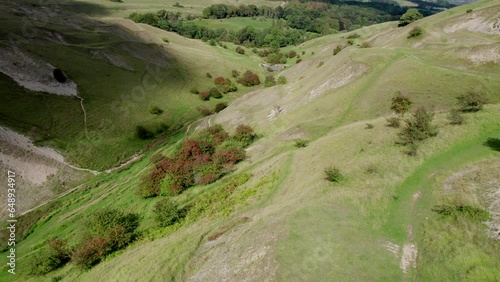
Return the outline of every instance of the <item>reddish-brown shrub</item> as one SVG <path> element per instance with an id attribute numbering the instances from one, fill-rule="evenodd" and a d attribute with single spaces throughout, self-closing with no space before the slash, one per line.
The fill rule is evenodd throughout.
<path id="1" fill-rule="evenodd" d="M 200 98 L 201 99 L 205 101 L 210 99 L 210 93 L 206 91 L 203 91 L 198 94 Z"/>
<path id="2" fill-rule="evenodd" d="M 252 86 L 259 85 L 260 83 L 260 81 L 259 76 L 248 70 L 247 70 L 238 81 L 240 83 L 243 85 L 248 86 Z"/>
<path id="3" fill-rule="evenodd" d="M 80 245 L 78 247 L 71 257 L 72 262 L 73 262 L 77 265 L 87 268 L 91 268 L 92 266 L 96 264 L 107 254 L 108 250 L 108 245 L 109 241 L 107 239 L 100 237 L 94 237 L 86 240 Z"/>
<path id="4" fill-rule="evenodd" d="M 226 165 L 228 164 L 232 165 L 237 163 L 245 158 L 245 153 L 243 150 L 236 148 L 231 148 L 226 150 L 220 151 L 215 153 L 213 157 L 215 163 L 222 165 Z"/>
<path id="5" fill-rule="evenodd" d="M 215 84 L 218 85 L 224 85 L 225 83 L 225 79 L 222 77 L 217 77 L 214 81 Z"/>

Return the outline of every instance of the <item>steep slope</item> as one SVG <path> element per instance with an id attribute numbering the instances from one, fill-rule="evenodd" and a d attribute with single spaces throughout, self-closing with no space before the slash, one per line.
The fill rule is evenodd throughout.
<path id="1" fill-rule="evenodd" d="M 486 141 L 500 139 L 500 110 L 499 106 L 500 70 L 497 57 L 486 56 L 486 61 L 476 62 L 453 50 L 464 50 L 465 54 L 498 45 L 498 34 L 479 32 L 494 24 L 500 5 L 493 1 L 483 1 L 424 19 L 404 28 L 397 28 L 394 22 L 354 31 L 362 36 L 349 45 L 345 34 L 323 37 L 299 46 L 297 50 L 305 52 L 304 61 L 279 73 L 287 77 L 288 84 L 251 92 L 236 100 L 220 113 L 200 120 L 189 128 L 188 134 L 218 122 L 230 130 L 240 123 L 251 124 L 261 136 L 253 146 L 247 149 L 248 157 L 233 173 L 210 185 L 193 187 L 173 199 L 185 208 L 207 198 L 210 204 L 194 219 L 166 228 L 155 228 L 153 208 L 158 199 L 140 199 L 135 192 L 141 178 L 153 166 L 147 158 L 117 173 L 98 176 L 83 187 L 57 201 L 61 206 L 50 211 L 18 248 L 20 269 L 29 267 L 29 259 L 51 235 L 69 239 L 73 245 L 80 239 L 80 227 L 91 214 L 104 206 L 140 213 L 142 239 L 88 271 L 81 271 L 71 264 L 44 277 L 64 281 L 123 280 L 184 281 L 306 281 L 427 280 L 434 277 L 442 257 L 434 257 L 421 245 L 433 247 L 422 227 L 430 224 L 432 233 L 440 222 L 430 208 L 441 201 L 435 194 L 440 188 L 442 179 L 472 163 L 486 159 L 485 171 L 493 171 L 498 165 L 499 151 Z M 395 145 L 398 130 L 387 127 L 385 117 L 390 115 L 390 99 L 398 90 L 412 98 L 416 106 L 433 106 L 437 113 L 434 123 L 439 126 L 439 135 L 422 143 L 417 157 L 407 157 L 403 148 Z M 471 245 L 468 253 L 456 255 L 461 259 L 466 256 L 477 258 L 457 265 L 464 266 L 456 277 L 449 267 L 438 274 L 443 280 L 464 277 L 472 280 L 493 277 L 498 270 L 498 252 L 485 252 Z M 455 98 L 471 89 L 485 92 L 492 103 L 479 112 L 466 115 L 467 123 L 461 126 L 450 126 L 445 112 L 454 106 Z M 465 12 L 471 7 L 486 27 L 478 29 L 449 31 L 447 27 L 470 15 Z M 323 170 L 332 165 L 339 167 L 347 179 L 339 183 L 325 181 Z M 251 175 L 248 181 L 240 183 L 230 194 L 220 194 L 228 184 L 244 175 Z M 416 25 L 424 27 L 424 36 L 408 40 L 408 32 Z M 308 147 L 297 149 L 292 142 L 299 138 L 310 140 Z M 179 46 L 174 52 L 189 48 L 192 41 L 178 38 Z M 146 32 L 160 37 L 169 34 L 152 28 L 141 26 Z M 22 273 L 17 279 L 36 281 L 41 279 Z M 176 146 L 166 146 L 158 151 L 169 155 Z M 487 232 L 478 228 L 477 238 L 484 242 Z M 358 48 L 362 42 L 371 42 L 371 48 Z M 333 57 L 333 51 L 339 45 L 346 47 Z M 498 250 L 498 243 L 488 241 L 492 250 Z"/>

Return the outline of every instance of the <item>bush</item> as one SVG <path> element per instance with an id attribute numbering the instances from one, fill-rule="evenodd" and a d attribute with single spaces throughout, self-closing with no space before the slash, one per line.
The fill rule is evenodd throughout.
<path id="1" fill-rule="evenodd" d="M 402 95 L 400 91 L 398 91 L 394 97 L 392 99 L 391 110 L 402 116 L 410 109 L 413 102 L 407 97 Z"/>
<path id="2" fill-rule="evenodd" d="M 153 106 L 150 110 L 151 115 L 152 114 L 159 115 L 163 113 L 164 112 L 161 108 L 157 106 Z"/>
<path id="3" fill-rule="evenodd" d="M 284 76 L 279 76 L 278 79 L 278 84 L 283 85 L 287 83 L 287 78 Z"/>
<path id="4" fill-rule="evenodd" d="M 206 75 L 208 78 L 212 78 L 212 74 L 208 72 L 207 71 Z"/>
<path id="5" fill-rule="evenodd" d="M 354 39 L 359 38 L 362 36 L 356 33 L 352 33 L 354 34 L 351 34 L 345 38 L 350 39 Z"/>
<path id="6" fill-rule="evenodd" d="M 208 116 L 214 113 L 207 107 L 205 106 L 200 106 L 196 108 L 198 109 L 197 110 L 204 116 Z"/>
<path id="7" fill-rule="evenodd" d="M 165 227 L 171 225 L 180 220 L 180 213 L 178 208 L 176 204 L 169 199 L 162 199 L 156 203 L 153 210 L 155 215 L 156 224 L 160 227 Z"/>
<path id="8" fill-rule="evenodd" d="M 255 74 L 249 70 L 247 70 L 238 81 L 241 84 L 247 86 L 253 86 L 258 85 L 260 84 L 260 80 L 258 75 Z"/>
<path id="9" fill-rule="evenodd" d="M 62 70 L 56 68 L 56 69 L 53 70 L 53 75 L 54 79 L 61 83 L 65 83 L 67 81 L 67 77 L 66 76 Z"/>
<path id="10" fill-rule="evenodd" d="M 138 125 L 136 128 L 136 137 L 142 140 L 145 140 L 154 138 L 155 135 L 154 132 L 141 125 Z"/>
<path id="11" fill-rule="evenodd" d="M 190 93 L 195 94 L 199 94 L 199 92 L 197 88 L 193 87 L 190 89 Z"/>
<path id="12" fill-rule="evenodd" d="M 87 239 L 81 244 L 77 248 L 71 257 L 71 261 L 77 265 L 88 269 L 100 262 L 109 251 L 108 246 L 108 240 L 104 238 L 100 237 L 93 237 Z"/>
<path id="13" fill-rule="evenodd" d="M 216 105 L 214 111 L 215 112 L 217 113 L 223 110 L 227 107 L 227 104 L 225 103 L 219 103 L 217 104 Z"/>
<path id="14" fill-rule="evenodd" d="M 210 39 L 209 41 L 209 45 L 214 46 L 216 45 L 216 41 L 214 39 Z"/>
<path id="15" fill-rule="evenodd" d="M 267 75 L 265 79 L 265 86 L 267 87 L 271 87 L 275 85 L 276 85 L 275 77 L 272 75 Z"/>
<path id="16" fill-rule="evenodd" d="M 202 91 L 204 92 L 201 92 L 198 94 L 200 99 L 206 101 L 210 99 L 210 93 L 206 91 Z"/>
<path id="17" fill-rule="evenodd" d="M 334 56 L 341 52 L 343 48 L 341 47 L 343 46 L 339 45 L 334 49 L 333 54 Z"/>
<path id="18" fill-rule="evenodd" d="M 44 275 L 61 267 L 65 265 L 70 259 L 70 254 L 71 252 L 67 245 L 67 241 L 55 238 L 50 240 L 48 244 L 48 248 L 44 248 L 36 254 L 33 257 L 30 262 L 30 274 L 37 275 Z"/>
<path id="19" fill-rule="evenodd" d="M 467 8 L 466 13 L 470 13 L 474 10 L 472 9 L 468 9 Z"/>
<path id="20" fill-rule="evenodd" d="M 317 67 L 318 67 L 318 68 L 324 65 L 324 62 L 322 61 L 320 62 L 319 63 Z"/>
<path id="21" fill-rule="evenodd" d="M 401 123 L 401 119 L 398 117 L 390 117 L 386 119 L 387 123 L 388 123 L 387 126 L 395 128 L 399 128 Z"/>
<path id="22" fill-rule="evenodd" d="M 166 37 L 162 37 L 162 41 L 166 43 L 169 43 L 170 42 L 168 38 Z"/>
<path id="23" fill-rule="evenodd" d="M 370 123 L 368 123 L 365 125 L 365 129 L 373 129 L 374 127 L 374 125 Z"/>
<path id="24" fill-rule="evenodd" d="M 219 99 L 223 97 L 220 91 L 215 87 L 214 87 L 210 89 L 209 93 L 210 97 L 212 97 L 216 99 Z"/>
<path id="25" fill-rule="evenodd" d="M 238 78 L 240 76 L 240 72 L 236 70 L 232 70 L 231 74 L 233 78 Z"/>
<path id="26" fill-rule="evenodd" d="M 302 59 L 297 59 L 296 62 L 296 64 L 300 64 L 298 63 L 302 62 Z"/>
<path id="27" fill-rule="evenodd" d="M 245 50 L 241 47 L 239 46 L 234 50 L 239 54 L 245 54 Z"/>
<path id="28" fill-rule="evenodd" d="M 465 123 L 465 120 L 460 110 L 456 109 L 452 109 L 447 117 L 451 125 L 461 125 Z"/>
<path id="29" fill-rule="evenodd" d="M 361 42 L 360 48 L 368 48 L 372 47 L 371 43 L 367 41 L 366 41 L 362 43 Z"/>
<path id="30" fill-rule="evenodd" d="M 429 111 L 422 107 L 419 107 L 413 115 L 411 119 L 406 120 L 406 127 L 399 133 L 400 141 L 397 143 L 404 145 L 408 145 L 413 144 L 417 142 L 437 135 L 437 128 L 432 124 L 434 113 Z"/>
<path id="31" fill-rule="evenodd" d="M 481 110 L 483 108 L 484 104 L 488 103 L 488 99 L 487 98 L 483 93 L 479 92 L 469 91 L 468 93 L 457 97 L 459 109 L 464 112 L 473 112 Z"/>
<path id="32" fill-rule="evenodd" d="M 308 140 L 300 139 L 296 139 L 295 142 L 295 147 L 299 148 L 303 148 L 307 146 L 309 142 Z"/>
<path id="33" fill-rule="evenodd" d="M 343 178 L 341 171 L 337 168 L 333 166 L 332 166 L 325 169 L 326 180 L 327 180 L 331 182 L 340 182 Z"/>
<path id="34" fill-rule="evenodd" d="M 418 37 L 422 35 L 423 33 L 423 29 L 420 27 L 419 26 L 415 26 L 409 33 L 407 38 L 409 39 L 412 38 Z"/>
<path id="35" fill-rule="evenodd" d="M 221 86 L 221 85 L 225 85 L 226 80 L 222 77 L 218 77 L 214 80 L 214 84 Z"/>
<path id="36" fill-rule="evenodd" d="M 246 146 L 250 145 L 255 139 L 257 136 L 254 131 L 250 126 L 242 124 L 239 124 L 236 129 L 235 134 L 233 137 L 236 141 L 240 142 Z"/>
<path id="37" fill-rule="evenodd" d="M 93 236 L 100 236 L 107 237 L 111 229 L 115 227 L 120 226 L 124 228 L 124 233 L 134 233 L 139 224 L 139 218 L 137 214 L 128 213 L 128 214 L 116 209 L 104 209 L 98 211 L 91 215 L 89 219 L 86 224 L 88 228 L 89 234 Z"/>
<path id="38" fill-rule="evenodd" d="M 288 54 L 289 59 L 290 58 L 294 58 L 297 54 L 296 51 L 292 50 L 290 50 Z"/>
<path id="39" fill-rule="evenodd" d="M 407 10 L 405 14 L 403 14 L 400 18 L 399 26 L 405 26 L 415 21 L 423 18 L 423 16 L 418 10 L 414 8 L 411 8 Z"/>

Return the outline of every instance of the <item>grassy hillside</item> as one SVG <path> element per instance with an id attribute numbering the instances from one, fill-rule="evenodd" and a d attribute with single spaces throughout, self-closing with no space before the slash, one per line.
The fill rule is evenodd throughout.
<path id="1" fill-rule="evenodd" d="M 252 91 L 236 99 L 220 113 L 197 121 L 184 132 L 177 134 L 155 152 L 148 152 L 142 160 L 115 173 L 97 176 L 73 192 L 57 200 L 50 207 L 39 211 L 43 215 L 26 238 L 17 246 L 19 281 L 93 281 L 151 280 L 156 281 L 328 281 L 334 278 L 341 281 L 453 281 L 458 280 L 495 281 L 499 274 L 499 241 L 488 237 L 488 228 L 480 221 L 454 210 L 455 217 L 432 212 L 436 205 L 469 206 L 498 214 L 497 200 L 500 127 L 500 70 L 497 50 L 499 45 L 498 31 L 492 27 L 500 6 L 496 1 L 482 1 L 438 14 L 401 28 L 395 23 L 386 23 L 346 33 L 322 37 L 293 48 L 301 55 L 304 61 L 281 72 L 288 80 L 287 84 Z M 153 207 L 164 197 L 143 199 L 136 194 L 137 186 L 154 166 L 150 159 L 154 153 L 172 155 L 180 143 L 200 129 L 217 123 L 231 131 L 240 123 L 250 124 L 261 137 L 247 150 L 248 158 L 229 174 L 215 183 L 193 187 L 170 199 L 183 208 L 191 208 L 185 219 L 171 226 L 160 228 L 155 225 Z M 125 249 L 112 254 L 90 270 L 82 270 L 71 263 L 42 277 L 28 276 L 30 260 L 52 235 L 66 240 L 74 247 L 82 238 L 82 227 L 90 216 L 104 207 L 119 209 L 140 214 L 139 238 Z M 258 57 L 243 57 L 222 48 L 212 47 L 147 26 L 132 25 L 143 39 L 168 37 L 171 44 L 166 47 L 185 77 L 192 68 L 220 70 L 218 65 L 227 62 L 228 70 L 242 63 L 244 70 L 258 64 Z M 435 111 L 434 123 L 438 128 L 438 135 L 420 142 L 417 157 L 405 155 L 406 148 L 395 144 L 400 130 L 387 126 L 386 117 L 391 116 L 390 104 L 395 91 L 400 91 L 414 102 L 413 110 L 422 105 Z M 465 114 L 465 125 L 450 125 L 447 114 L 456 104 L 456 98 L 469 90 L 484 92 L 490 102 L 482 111 Z M 324 169 L 330 166 L 338 167 L 345 177 L 336 184 L 325 180 Z M 414 26 L 423 27 L 423 34 L 415 38 L 407 38 Z M 294 147 L 296 138 L 309 141 L 305 148 Z M 342 46 L 343 50 L 333 56 L 336 46 Z M 12 278 L 3 270 L 0 279 Z M 201 75 L 196 84 L 207 83 Z M 133 24 L 127 21 L 119 21 L 125 27 Z"/>
<path id="2" fill-rule="evenodd" d="M 145 31 L 149 27 L 142 27 L 126 21 L 116 20 L 101 22 L 61 10 L 50 16 L 48 23 L 42 21 L 45 12 L 19 4 L 2 2 L 4 23 L 0 29 L 3 39 L 0 46 L 7 47 L 11 45 L 9 34 L 20 38 L 18 48 L 62 70 L 77 84 L 79 95 L 83 100 L 84 113 L 79 99 L 28 91 L 3 74 L 0 78 L 2 89 L 0 96 L 4 103 L 0 107 L 0 120 L 3 124 L 30 135 L 41 145 L 51 146 L 63 152 L 69 161 L 83 167 L 100 170 L 119 164 L 150 142 L 135 138 L 135 127 L 140 124 L 153 130 L 168 126 L 167 134 L 176 131 L 201 114 L 195 109 L 202 104 L 212 108 L 217 101 L 203 102 L 189 91 L 193 86 L 201 90 L 213 86 L 213 79 L 207 78 L 206 73 L 210 73 L 215 77 L 220 76 L 229 77 L 232 69 L 260 71 L 258 63 L 247 56 L 240 56 L 233 51 L 209 46 L 202 42 L 184 39 L 174 34 L 156 32 L 156 35 Z M 23 35 L 22 19 L 27 12 L 23 8 L 34 14 L 29 26 L 34 28 L 33 35 Z M 150 109 L 155 106 L 160 107 L 164 112 L 160 115 L 151 114 Z M 228 95 L 219 102 L 231 100 L 235 95 Z M 80 3 L 97 9 L 101 7 Z M 162 42 L 162 38 L 168 38 L 169 43 Z M 246 87 L 240 87 L 243 93 Z"/>

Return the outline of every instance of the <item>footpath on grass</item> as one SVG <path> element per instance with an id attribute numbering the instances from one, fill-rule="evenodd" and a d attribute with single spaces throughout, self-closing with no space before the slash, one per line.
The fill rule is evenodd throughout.
<path id="1" fill-rule="evenodd" d="M 431 208 L 435 204 L 432 194 L 432 189 L 434 186 L 435 177 L 440 174 L 447 174 L 473 162 L 479 161 L 484 158 L 496 155 L 500 156 L 500 152 L 486 145 L 486 141 L 490 138 L 500 138 L 500 125 L 496 125 L 482 132 L 479 137 L 473 139 L 465 140 L 457 144 L 447 151 L 433 157 L 416 169 L 414 173 L 403 182 L 398 188 L 395 193 L 396 200 L 390 209 L 389 216 L 384 231 L 388 237 L 396 242 L 401 243 L 402 249 L 401 268 L 407 278 L 415 277 L 418 267 L 417 263 L 418 253 L 415 236 L 422 222 L 432 213 Z"/>

